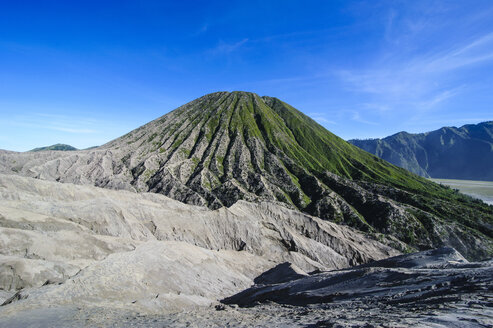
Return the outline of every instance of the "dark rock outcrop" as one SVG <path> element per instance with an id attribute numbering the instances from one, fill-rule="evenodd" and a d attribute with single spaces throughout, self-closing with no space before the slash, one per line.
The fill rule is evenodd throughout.
<path id="1" fill-rule="evenodd" d="M 262 285 L 256 285 L 240 293 L 223 300 L 224 304 L 236 304 L 242 306 L 254 306 L 259 303 L 272 302 L 302 306 L 310 304 L 350 302 L 359 302 L 371 304 L 377 309 L 389 305 L 398 307 L 403 304 L 412 304 L 416 307 L 426 304 L 445 304 L 460 301 L 462 296 L 486 300 L 493 297 L 493 261 L 470 263 L 452 248 L 443 248 L 434 250 L 391 258 L 360 266 L 342 270 L 316 273 L 306 277 L 297 277 L 293 280 L 287 282 Z M 487 302 L 480 302 L 484 307 L 488 306 Z"/>

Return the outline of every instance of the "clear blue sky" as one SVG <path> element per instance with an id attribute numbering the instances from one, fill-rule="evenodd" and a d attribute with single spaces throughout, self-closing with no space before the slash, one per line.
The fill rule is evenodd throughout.
<path id="1" fill-rule="evenodd" d="M 422 132 L 445 126 L 457 126 L 493 119 L 493 1 L 288 1 L 32 1 L 0 1 L 0 148 L 19 151 L 60 142 L 83 148 L 104 143 L 209 92 L 243 90 L 280 98 L 314 118 L 328 129 L 345 139 L 387 136 L 399 131 Z"/>

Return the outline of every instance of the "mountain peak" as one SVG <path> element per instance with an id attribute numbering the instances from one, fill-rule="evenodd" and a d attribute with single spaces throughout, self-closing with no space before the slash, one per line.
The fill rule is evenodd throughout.
<path id="1" fill-rule="evenodd" d="M 214 181 L 233 178 L 248 190 L 252 190 L 245 179 L 246 176 L 265 176 L 265 166 L 278 165 L 285 174 L 287 180 L 297 179 L 298 172 L 306 172 L 320 174 L 327 171 L 349 178 L 365 176 L 372 179 L 365 165 L 356 164 L 359 160 L 375 162 L 378 169 L 386 165 L 375 161 L 369 155 L 346 143 L 341 139 L 329 132 L 305 115 L 287 104 L 275 98 L 265 96 L 261 97 L 254 93 L 241 91 L 218 92 L 205 95 L 110 143 L 106 147 L 126 147 L 145 154 L 154 153 L 166 158 L 166 163 L 174 163 L 179 166 L 190 160 L 196 163 L 189 173 L 193 176 L 203 176 L 199 171 L 205 170 L 211 181 L 205 185 L 215 185 Z M 269 197 L 286 199 L 284 191 L 275 191 L 264 186 L 259 190 L 255 188 L 255 194 L 269 193 Z M 293 201 L 293 206 L 305 206 L 297 201 Z M 222 204 L 228 205 L 238 199 L 233 199 Z M 189 178 L 188 174 L 181 172 L 179 176 Z M 307 199 L 304 191 L 299 197 Z M 236 176 L 236 170 L 243 172 Z M 286 201 L 292 202 L 289 196 Z"/>
<path id="2" fill-rule="evenodd" d="M 259 97 L 259 95 L 253 92 L 247 91 L 235 90 L 233 91 L 218 91 L 214 92 L 204 95 L 205 97 L 209 96 L 213 96 L 217 95 L 221 96 L 226 94 L 227 95 L 247 96 L 255 96 Z"/>

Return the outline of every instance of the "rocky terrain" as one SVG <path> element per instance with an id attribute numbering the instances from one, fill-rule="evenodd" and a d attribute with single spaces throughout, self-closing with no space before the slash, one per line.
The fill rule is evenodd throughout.
<path id="1" fill-rule="evenodd" d="M 459 128 L 453 127 L 444 127 L 438 130 L 425 133 L 412 134 L 403 131 L 383 139 L 349 140 L 349 142 L 393 164 L 425 177 L 448 179 L 456 179 L 493 181 L 493 125 L 493 121 L 466 125 Z"/>
<path id="2" fill-rule="evenodd" d="M 162 194 L 185 203 L 217 209 L 231 206 L 239 201 L 276 203 L 328 221 L 351 226 L 392 247 L 404 251 L 422 250 L 447 245 L 455 248 L 471 260 L 489 258 L 493 253 L 493 207 L 417 176 L 377 158 L 353 146 L 334 135 L 297 110 L 278 99 L 245 92 L 218 92 L 197 99 L 101 147 L 82 151 L 44 151 L 32 153 L 20 153 L 0 151 L 0 172 L 25 176 L 46 180 L 98 186 L 106 188 Z"/>
<path id="3" fill-rule="evenodd" d="M 187 205 L 158 194 L 108 190 L 94 187 L 65 184 L 9 175 L 0 175 L 0 304 L 4 304 L 3 314 L 34 308 L 77 304 L 81 306 L 97 305 L 138 310 L 151 313 L 211 304 L 220 299 L 250 286 L 256 276 L 278 264 L 287 261 L 306 271 L 343 268 L 394 255 L 398 252 L 366 237 L 353 229 L 335 224 L 270 203 L 253 204 L 242 201 L 227 209 L 210 210 L 206 208 Z"/>
<path id="4" fill-rule="evenodd" d="M 346 226 L 342 226 L 267 202 L 257 204 L 241 201 L 230 207 L 215 210 L 184 204 L 159 194 L 109 190 L 95 187 L 53 182 L 13 175 L 0 175 L 0 318 L 0 327 L 164 327 L 359 327 L 421 327 L 486 327 L 493 324 L 493 265 L 492 261 L 472 263 L 450 248 L 394 257 L 398 252 Z"/>
<path id="5" fill-rule="evenodd" d="M 346 246 L 346 263 L 325 265 L 293 250 L 280 238 L 263 248 L 285 248 L 265 252 L 284 255 L 271 257 L 256 255 L 265 249 L 245 248 L 237 251 L 231 246 L 216 250 L 194 245 L 197 236 L 190 219 L 207 221 L 217 215 L 217 211 L 185 205 L 158 195 L 108 191 L 92 187 L 83 187 L 46 182 L 25 178 L 0 176 L 2 198 L 2 227 L 17 221 L 17 228 L 2 228 L 2 236 L 8 236 L 1 249 L 25 249 L 17 254 L 1 255 L 3 299 L 0 308 L 0 327 L 185 327 L 491 327 L 493 323 L 493 261 L 469 262 L 451 247 L 371 261 L 395 252 L 362 236 L 348 228 L 331 225 L 339 244 Z M 157 226 L 163 226 L 150 213 L 156 213 L 169 210 L 164 220 L 191 238 L 187 241 L 176 241 L 153 238 L 152 228 L 146 238 L 142 236 L 146 226 L 144 216 L 152 217 Z M 283 226 L 296 212 L 276 212 L 277 205 L 269 205 L 269 212 L 263 207 L 247 219 L 237 213 L 258 205 L 242 203 L 239 211 L 221 215 L 227 226 L 236 220 L 270 221 L 268 216 L 281 213 L 288 216 L 277 216 L 274 221 Z M 92 202 L 108 214 L 102 224 L 84 229 L 92 219 L 87 208 Z M 352 252 L 367 253 L 362 265 L 347 268 Z M 132 238 L 113 225 L 119 221 L 136 233 Z M 26 202 L 36 204 L 36 210 L 28 215 L 24 209 Z M 53 245 L 64 234 L 76 241 Z M 127 196 L 134 198 L 133 214 L 129 209 Z M 11 238 L 17 234 L 32 232 L 32 237 Z M 200 230 L 207 235 L 213 231 L 201 226 Z M 79 242 L 84 239 L 88 242 L 84 251 Z M 57 215 L 45 216 L 48 207 Z M 41 248 L 34 235 L 44 240 Z M 299 257 L 297 265 L 283 260 L 293 260 Z M 260 237 L 265 243 L 273 236 Z M 229 239 L 215 231 L 219 238 Z M 74 219 L 70 216 L 78 216 L 78 224 Z M 331 267 L 344 269 L 326 270 Z M 264 212 L 262 218 L 255 216 Z"/>
<path id="6" fill-rule="evenodd" d="M 297 273 L 288 280 L 256 281 L 257 285 L 222 301 L 227 304 L 237 304 L 243 307 L 255 307 L 262 303 L 271 304 L 282 304 L 305 308 L 308 316 L 317 311 L 324 313 L 326 317 L 315 324 L 306 326 L 319 327 L 348 326 L 383 326 L 387 327 L 411 325 L 415 326 L 476 327 L 491 327 L 493 323 L 493 261 L 470 263 L 452 248 L 442 248 L 435 250 L 395 257 L 347 269 L 301 275 Z M 282 273 L 295 272 L 284 265 L 280 265 L 265 274 L 270 278 L 282 277 Z"/>
<path id="7" fill-rule="evenodd" d="M 299 271 L 282 264 L 265 273 L 256 280 L 256 285 L 240 293 L 222 300 L 226 304 L 237 304 L 241 306 L 252 306 L 264 302 L 274 302 L 282 304 L 299 305 L 326 303 L 339 303 L 349 301 L 360 301 L 364 303 L 384 303 L 389 305 L 404 303 L 441 303 L 449 301 L 454 298 L 460 301 L 460 295 L 464 293 L 478 294 L 485 299 L 485 306 L 491 299 L 493 288 L 493 262 L 489 261 L 474 263 L 470 263 L 452 248 L 441 248 L 433 250 L 390 258 L 346 269 L 304 275 Z M 285 273 L 291 273 L 291 277 L 285 280 Z"/>

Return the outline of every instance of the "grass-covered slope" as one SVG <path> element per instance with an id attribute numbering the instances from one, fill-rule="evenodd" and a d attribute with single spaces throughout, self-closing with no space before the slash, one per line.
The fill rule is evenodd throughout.
<path id="1" fill-rule="evenodd" d="M 277 99 L 244 92 L 219 92 L 202 97 L 102 147 L 106 149 L 124 149 L 121 162 L 132 174 L 132 183 L 137 189 L 162 193 L 188 203 L 206 205 L 212 208 L 231 205 L 241 198 L 252 201 L 273 200 L 326 219 L 351 225 L 383 239 L 397 247 L 406 248 L 401 242 L 420 249 L 446 244 L 454 246 L 467 255 L 477 257 L 493 254 L 493 208 L 388 163 L 342 140 L 293 107 Z"/>
<path id="2" fill-rule="evenodd" d="M 70 145 L 64 144 L 58 144 L 60 143 L 49 146 L 35 148 L 29 151 L 31 152 L 48 151 L 53 151 L 51 150 L 58 151 L 73 151 L 78 149 Z"/>
<path id="3" fill-rule="evenodd" d="M 291 132 L 298 145 L 298 151 L 303 153 L 310 160 L 302 165 L 313 168 L 314 172 L 321 173 L 327 171 L 355 180 L 363 180 L 394 185 L 409 190 L 425 190 L 436 189 L 436 185 L 409 173 L 407 171 L 380 160 L 369 153 L 356 148 L 330 132 L 310 118 L 291 106 L 275 98 L 264 97 L 278 115 L 283 118 L 284 122 Z"/>

